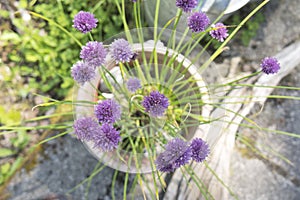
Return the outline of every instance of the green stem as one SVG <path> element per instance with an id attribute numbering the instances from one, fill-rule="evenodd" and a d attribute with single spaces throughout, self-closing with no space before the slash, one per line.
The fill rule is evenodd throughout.
<path id="1" fill-rule="evenodd" d="M 155 15 L 154 22 L 154 41 L 157 41 L 157 32 L 158 22 L 159 14 L 160 4 L 160 0 L 157 0 L 156 3 Z"/>
<path id="2" fill-rule="evenodd" d="M 233 197 L 237 200 L 238 198 L 232 191 L 224 182 L 216 173 L 215 171 L 210 168 L 206 161 L 203 162 L 205 166 L 215 177 L 228 191 L 232 197 Z"/>
<path id="3" fill-rule="evenodd" d="M 94 41 L 93 37 L 90 31 L 88 34 L 88 35 L 91 41 Z"/>
<path id="4" fill-rule="evenodd" d="M 69 130 L 67 131 L 66 131 L 62 133 L 56 135 L 52 137 L 46 139 L 38 143 L 37 145 L 40 145 L 49 141 L 57 138 L 67 134 L 71 131 Z"/>
<path id="5" fill-rule="evenodd" d="M 54 24 L 56 26 L 69 36 L 81 47 L 82 45 L 78 39 L 73 36 L 70 32 L 60 25 L 54 21 L 37 13 L 30 11 L 29 12 L 30 14 L 34 16 L 45 20 L 49 22 L 50 23 Z"/>

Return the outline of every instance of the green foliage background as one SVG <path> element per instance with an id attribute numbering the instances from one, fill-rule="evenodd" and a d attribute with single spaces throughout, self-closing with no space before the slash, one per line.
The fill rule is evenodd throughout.
<path id="1" fill-rule="evenodd" d="M 0 37 L 3 46 L 11 46 L 8 56 L 8 61 L 18 64 L 14 67 L 13 71 L 17 70 L 29 86 L 24 95 L 30 92 L 37 92 L 47 94 L 55 98 L 62 99 L 73 85 L 73 81 L 70 75 L 70 69 L 75 62 L 79 59 L 79 54 L 80 48 L 75 41 L 55 26 L 41 19 L 31 16 L 31 20 L 27 22 L 22 19 L 22 14 L 16 13 L 14 18 L 11 22 L 11 28 L 3 31 L 3 33 Z M 122 30 L 122 20 L 115 5 L 112 0 L 95 1 L 93 0 L 82 1 L 78 0 L 58 0 L 32 1 L 29 3 L 25 0 L 20 0 L 18 8 L 19 11 L 29 10 L 40 14 L 56 22 L 69 31 L 84 44 L 88 39 L 88 35 L 84 35 L 72 28 L 72 21 L 74 16 L 81 10 L 92 12 L 99 21 L 96 29 L 92 31 L 94 38 L 99 41 L 118 33 Z M 1 17 L 10 20 L 8 11 L 1 11 Z"/>

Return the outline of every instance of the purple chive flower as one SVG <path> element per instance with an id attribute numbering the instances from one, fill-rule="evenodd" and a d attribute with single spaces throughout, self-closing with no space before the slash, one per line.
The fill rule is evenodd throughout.
<path id="1" fill-rule="evenodd" d="M 132 0 L 132 2 L 136 3 L 138 1 L 136 0 Z"/>
<path id="2" fill-rule="evenodd" d="M 133 93 L 138 89 L 141 88 L 141 82 L 138 78 L 134 77 L 133 78 L 129 78 L 126 85 L 128 90 Z"/>
<path id="3" fill-rule="evenodd" d="M 115 101 L 111 99 L 107 99 L 100 102 L 94 107 L 94 111 L 97 118 L 100 123 L 113 123 L 121 118 L 121 109 L 119 104 Z"/>
<path id="4" fill-rule="evenodd" d="M 176 0 L 176 5 L 177 7 L 182 9 L 185 12 L 191 12 L 193 8 L 194 9 L 197 6 L 198 2 L 197 0 Z"/>
<path id="5" fill-rule="evenodd" d="M 205 160 L 208 155 L 210 151 L 208 144 L 206 142 L 199 138 L 194 138 L 190 146 L 192 153 L 192 159 L 197 162 L 201 162 Z"/>
<path id="6" fill-rule="evenodd" d="M 149 96 L 145 96 L 143 101 L 142 104 L 146 111 L 147 112 L 149 112 L 151 116 L 156 117 L 163 116 L 164 113 L 167 108 L 168 108 L 169 104 L 168 98 L 164 95 L 157 91 L 152 91 Z"/>
<path id="7" fill-rule="evenodd" d="M 73 123 L 74 132 L 79 140 L 91 140 L 96 133 L 97 135 L 100 131 L 100 126 L 97 121 L 90 117 L 85 117 L 78 119 Z"/>
<path id="8" fill-rule="evenodd" d="M 165 147 L 165 151 L 158 156 L 155 163 L 158 170 L 164 172 L 168 172 L 173 171 L 181 166 L 186 164 L 190 161 L 192 154 L 192 152 L 188 145 L 188 143 L 178 138 L 176 138 L 172 140 L 168 142 L 168 143 Z"/>
<path id="9" fill-rule="evenodd" d="M 278 72 L 280 68 L 280 65 L 277 59 L 273 57 L 267 57 L 263 59 L 260 65 L 262 69 L 263 72 L 267 74 L 274 74 Z"/>
<path id="10" fill-rule="evenodd" d="M 110 50 L 112 56 L 116 61 L 116 63 L 123 62 L 121 63 L 130 62 L 132 58 L 134 55 L 134 53 L 131 48 L 129 42 L 124 39 L 118 39 L 113 41 L 111 45 Z"/>
<path id="11" fill-rule="evenodd" d="M 110 151 L 118 147 L 118 144 L 120 140 L 120 133 L 110 124 L 103 123 L 101 127 L 99 132 L 96 135 L 95 133 L 93 139 L 94 143 L 94 147 L 99 147 L 104 151 Z"/>
<path id="12" fill-rule="evenodd" d="M 176 138 L 172 140 L 168 142 L 168 143 L 165 147 L 165 158 L 171 162 L 175 168 L 177 168 L 183 165 L 188 163 L 190 161 L 192 154 L 192 152 L 188 145 L 188 143 L 179 138 Z"/>
<path id="13" fill-rule="evenodd" d="M 159 154 L 155 162 L 156 166 L 157 169 L 162 172 L 173 172 L 175 169 L 173 165 L 173 164 L 166 160 L 164 153 L 160 153 L 162 154 Z"/>
<path id="14" fill-rule="evenodd" d="M 188 18 L 188 25 L 191 30 L 196 33 L 204 31 L 208 25 L 209 25 L 210 21 L 208 17 L 205 13 L 201 12 L 195 12 L 189 17 Z"/>
<path id="15" fill-rule="evenodd" d="M 223 23 L 218 23 L 214 25 L 212 25 L 213 30 L 212 30 L 209 32 L 211 36 L 212 37 L 216 39 L 221 42 L 223 42 L 225 38 L 226 39 L 228 35 L 228 31 L 226 27 Z"/>
<path id="16" fill-rule="evenodd" d="M 79 61 L 73 65 L 71 69 L 71 75 L 75 81 L 82 85 L 86 82 L 92 80 L 95 76 L 96 75 L 94 66 L 89 65 L 89 64 L 82 61 Z"/>
<path id="17" fill-rule="evenodd" d="M 98 20 L 95 18 L 93 14 L 88 12 L 80 11 L 79 13 L 75 15 L 73 22 L 73 27 L 80 31 L 81 32 L 85 34 L 89 32 L 94 28 L 96 28 Z"/>
<path id="18" fill-rule="evenodd" d="M 107 54 L 107 52 L 102 43 L 100 42 L 95 41 L 91 42 L 88 42 L 85 47 L 84 45 L 80 53 L 80 58 L 91 65 L 96 66 L 94 67 L 98 66 L 103 65 Z"/>

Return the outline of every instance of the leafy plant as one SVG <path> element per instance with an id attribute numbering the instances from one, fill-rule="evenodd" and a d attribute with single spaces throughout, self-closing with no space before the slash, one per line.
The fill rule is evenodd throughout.
<path id="1" fill-rule="evenodd" d="M 8 62 L 19 63 L 14 68 L 15 71 L 19 71 L 21 76 L 25 78 L 25 83 L 29 85 L 30 90 L 27 92 L 33 92 L 46 93 L 51 96 L 56 98 L 61 99 L 66 95 L 69 89 L 73 86 L 73 82 L 69 75 L 72 64 L 79 59 L 77 52 L 81 48 L 74 40 L 55 26 L 48 26 L 51 22 L 35 18 L 27 11 L 32 11 L 40 14 L 47 18 L 56 22 L 63 27 L 68 27 L 69 31 L 77 38 L 84 42 L 88 39 L 87 35 L 83 35 L 72 29 L 72 19 L 76 13 L 87 8 L 99 19 L 99 27 L 93 33 L 99 38 L 104 39 L 117 33 L 122 29 L 121 17 L 116 13 L 118 12 L 115 4 L 112 4 L 113 0 L 99 1 L 76 1 L 72 0 L 58 1 L 51 1 L 47 0 L 42 2 L 33 1 L 29 4 L 24 0 L 19 1 L 19 10 L 12 21 L 13 26 L 10 30 L 6 30 L 1 34 L 0 39 L 4 42 L 3 46 L 13 46 L 10 50 L 8 57 Z M 8 19 L 8 11 L 1 15 Z"/>

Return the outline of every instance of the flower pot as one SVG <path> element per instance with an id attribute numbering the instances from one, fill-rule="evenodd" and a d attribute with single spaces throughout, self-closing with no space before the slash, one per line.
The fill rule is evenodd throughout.
<path id="1" fill-rule="evenodd" d="M 178 106 L 187 110 L 188 114 L 180 120 L 189 126 L 183 130 L 179 128 L 178 132 L 189 142 L 196 134 L 205 137 L 206 133 L 202 133 L 200 129 L 199 121 L 192 118 L 191 115 L 199 115 L 205 120 L 209 119 L 211 110 L 209 94 L 206 84 L 197 68 L 189 59 L 173 50 L 166 47 L 163 43 L 159 42 L 157 44 L 152 40 L 148 40 L 142 44 L 138 43 L 133 43 L 132 48 L 137 54 L 137 61 L 141 63 L 140 68 L 153 82 L 146 82 L 146 85 L 159 83 L 163 88 L 168 89 L 170 85 L 185 79 L 192 79 L 193 88 L 197 88 L 187 92 L 182 92 L 190 89 L 190 85 L 186 85 L 182 87 L 172 87 L 171 93 L 174 94 L 174 98 L 180 99 L 185 95 L 199 99 L 187 99 L 189 100 L 202 102 L 192 107 L 188 103 L 180 103 Z M 104 152 L 98 148 L 94 148 L 93 142 L 87 141 L 83 141 L 84 145 L 91 153 L 95 157 L 100 160 L 108 166 L 120 171 L 132 173 L 149 173 L 153 171 L 153 161 L 151 165 L 151 159 L 154 159 L 154 155 L 150 155 L 145 149 L 141 152 L 126 151 L 120 148 L 110 152 Z M 99 73 L 97 73 L 96 77 L 90 84 L 86 83 L 82 86 L 78 88 L 76 100 L 93 102 L 97 101 L 97 89 L 101 91 L 106 98 L 111 98 L 126 99 L 120 94 L 115 93 L 113 94 L 109 93 Z M 123 85 L 120 69 L 112 58 L 108 57 L 105 66 L 115 78 L 119 85 Z M 157 125 L 156 129 L 158 132 L 147 132 L 148 138 L 155 138 L 157 133 L 162 132 L 166 138 L 170 137 L 163 129 L 165 123 L 164 118 L 159 118 L 157 121 L 150 119 L 151 123 Z M 84 116 L 92 116 L 94 112 L 93 106 L 75 105 L 76 118 Z M 144 60 L 150 61 L 153 50 L 157 51 L 157 58 L 156 63 L 143 66 Z M 162 151 L 162 144 L 153 144 L 156 152 Z M 164 66 L 165 63 L 171 59 L 175 59 L 171 67 Z M 121 100 L 122 112 L 127 113 L 125 104 Z M 156 76 L 157 72 L 158 74 L 165 73 L 162 79 L 158 80 Z M 133 68 L 130 73 L 134 75 L 140 72 Z M 134 137 L 138 134 L 134 131 L 130 134 Z M 179 71 L 175 70 L 176 66 L 181 66 Z M 145 126 L 144 131 L 150 130 Z M 132 30 L 131 35 L 136 34 Z M 110 75 L 106 74 L 107 78 Z M 144 31 L 144 36 L 146 35 Z"/>

